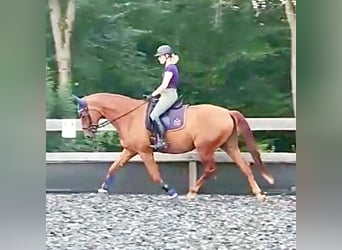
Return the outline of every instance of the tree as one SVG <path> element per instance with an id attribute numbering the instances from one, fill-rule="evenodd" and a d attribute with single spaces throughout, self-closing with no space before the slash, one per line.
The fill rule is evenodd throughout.
<path id="1" fill-rule="evenodd" d="M 75 0 L 67 0 L 66 8 L 63 4 L 65 2 L 57 0 L 48 0 L 48 4 L 50 13 L 50 18 L 52 31 L 54 40 L 55 50 L 56 54 L 55 55 L 58 71 L 58 80 L 59 90 L 62 91 L 66 89 L 71 79 L 71 59 L 70 44 L 72 32 L 72 28 L 75 17 Z"/>
<path id="2" fill-rule="evenodd" d="M 70 95 L 68 91 L 61 93 L 58 82 L 65 82 L 65 89 L 71 87 L 74 94 L 82 96 L 96 92 L 107 92 L 123 94 L 137 98 L 142 98 L 142 94 L 151 92 L 160 82 L 162 67 L 153 55 L 160 44 L 169 43 L 180 57 L 179 66 L 181 74 L 180 94 L 184 96 L 184 101 L 191 104 L 210 103 L 241 110 L 248 117 L 271 117 L 288 116 L 293 114 L 291 91 L 291 45 L 289 24 L 281 0 L 255 0 L 243 1 L 221 0 L 197 0 L 177 1 L 155 0 L 105 0 L 101 1 L 83 0 L 48 0 L 49 8 L 46 14 L 46 20 L 52 24 L 47 27 L 46 62 L 50 69 L 50 76 L 53 93 L 49 92 L 54 105 L 47 103 L 50 118 L 63 118 L 75 116 L 75 104 L 69 114 L 65 103 Z M 56 38 L 57 31 L 70 39 L 64 42 L 64 48 L 70 47 L 68 69 L 67 73 L 70 80 L 61 81 L 56 44 L 60 47 L 62 42 Z M 77 17 L 72 23 L 68 15 L 71 1 L 75 1 Z M 62 33 L 57 23 L 60 19 L 70 23 Z M 60 141 L 58 145 L 58 150 L 72 147 Z M 49 146 L 49 150 L 57 150 L 57 143 Z M 108 143 L 101 146 L 108 148 L 112 141 Z M 69 84 L 72 75 L 73 84 Z M 77 141 L 80 147 L 83 142 Z M 267 138 L 272 135 L 268 131 Z"/>
<path id="3" fill-rule="evenodd" d="M 291 78 L 292 94 L 293 104 L 294 114 L 296 117 L 296 18 L 295 1 L 291 0 L 285 0 L 284 3 L 285 7 L 285 11 L 289 25 L 291 33 Z"/>

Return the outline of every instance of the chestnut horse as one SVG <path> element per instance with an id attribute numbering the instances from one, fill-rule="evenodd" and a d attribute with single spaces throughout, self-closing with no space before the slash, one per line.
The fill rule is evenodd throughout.
<path id="1" fill-rule="evenodd" d="M 240 169 L 245 176 L 251 189 L 257 200 L 264 201 L 265 196 L 256 182 L 248 162 L 242 158 L 238 144 L 238 132 L 244 138 L 246 145 L 253 158 L 255 163 L 264 179 L 271 185 L 275 181 L 264 165 L 259 154 L 253 134 L 245 118 L 240 112 L 209 104 L 190 105 L 179 102 L 167 111 L 162 120 L 167 124 L 165 137 L 169 146 L 159 152 L 163 153 L 178 154 L 196 150 L 204 168 L 203 173 L 189 191 L 186 197 L 194 198 L 203 184 L 217 169 L 214 159 L 214 152 L 219 148 L 227 153 Z M 80 98 L 73 96 L 77 101 L 78 112 L 85 137 L 94 137 L 98 128 L 110 123 L 116 128 L 120 139 L 120 143 L 123 149 L 119 158 L 109 168 L 104 182 L 98 192 L 107 192 L 116 174 L 133 156 L 140 155 L 152 181 L 157 184 L 172 198 L 177 196 L 177 192 L 166 184 L 161 178 L 159 168 L 154 158 L 155 150 L 150 147 L 152 130 L 149 129 L 148 114 L 151 110 L 151 101 L 131 98 L 123 95 L 106 93 L 96 93 Z M 106 124 L 98 124 L 100 119 L 107 119 Z M 173 119 L 173 123 L 168 123 L 166 118 Z"/>

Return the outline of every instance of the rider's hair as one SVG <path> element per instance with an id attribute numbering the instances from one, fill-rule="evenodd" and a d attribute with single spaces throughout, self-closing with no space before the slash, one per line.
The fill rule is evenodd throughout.
<path id="1" fill-rule="evenodd" d="M 179 60 L 179 56 L 177 54 L 173 53 L 172 54 L 168 56 L 171 56 L 169 57 L 171 61 L 172 64 L 177 64 Z"/>

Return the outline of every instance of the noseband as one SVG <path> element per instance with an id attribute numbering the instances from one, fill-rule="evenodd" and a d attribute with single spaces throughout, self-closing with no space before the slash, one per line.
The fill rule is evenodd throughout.
<path id="1" fill-rule="evenodd" d="M 86 113 L 83 115 L 86 115 L 88 118 L 90 122 L 90 125 L 87 127 L 82 127 L 83 130 L 87 130 L 93 133 L 96 133 L 98 129 L 103 127 L 110 123 L 108 120 L 99 124 L 93 124 L 92 121 L 91 117 L 89 113 L 90 110 L 87 108 L 86 108 L 78 111 L 80 118 L 82 115 L 82 113 Z M 99 113 L 101 113 L 97 110 L 93 109 L 95 111 Z"/>

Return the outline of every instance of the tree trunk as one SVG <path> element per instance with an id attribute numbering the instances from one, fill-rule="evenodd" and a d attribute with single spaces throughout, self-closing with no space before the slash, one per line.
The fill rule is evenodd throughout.
<path id="1" fill-rule="evenodd" d="M 218 1 L 214 4 L 213 4 L 215 11 L 214 22 L 213 27 L 214 25 L 214 28 L 218 29 L 221 23 L 222 14 L 221 1 L 222 0 L 216 0 Z"/>
<path id="2" fill-rule="evenodd" d="M 75 16 L 75 0 L 68 0 L 67 7 L 64 15 L 63 15 L 61 7 L 59 0 L 50 0 L 48 1 L 50 12 L 50 18 L 55 47 L 56 57 L 58 72 L 58 78 L 59 90 L 63 90 L 67 88 L 69 83 L 71 79 L 71 60 L 70 43 L 72 31 L 72 28 Z"/>
<path id="3" fill-rule="evenodd" d="M 291 82 L 292 94 L 293 104 L 294 114 L 296 117 L 296 17 L 295 8 L 292 2 L 292 0 L 286 0 L 285 3 L 285 10 L 291 33 Z"/>

